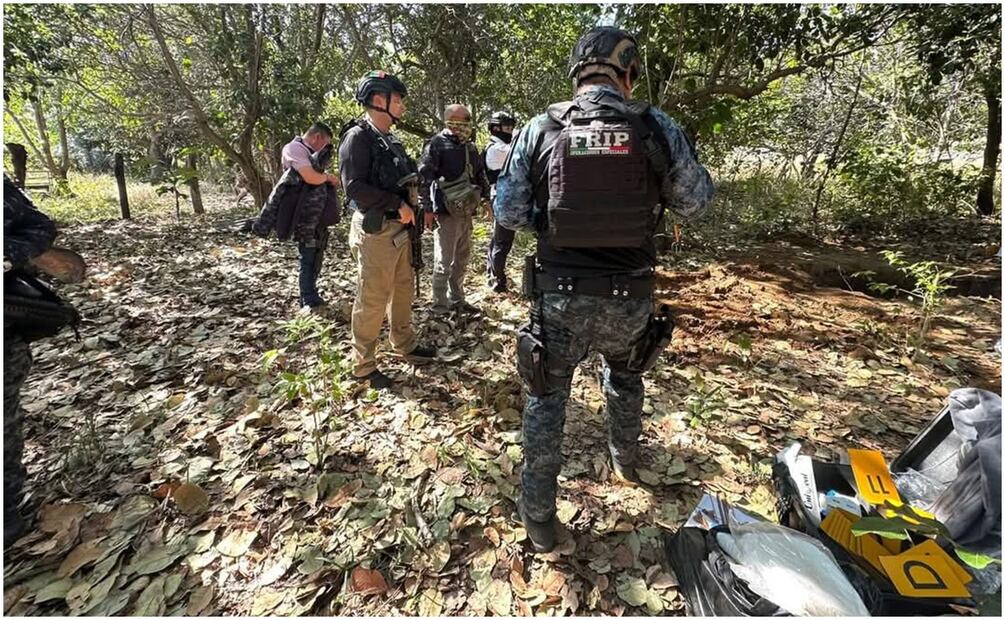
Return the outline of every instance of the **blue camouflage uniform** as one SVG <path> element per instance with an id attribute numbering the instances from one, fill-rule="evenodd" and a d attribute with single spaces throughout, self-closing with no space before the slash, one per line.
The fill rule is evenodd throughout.
<path id="1" fill-rule="evenodd" d="M 8 329 L 5 320 L 3 373 L 4 383 L 3 444 L 4 550 L 20 536 L 24 527 L 24 520 L 18 509 L 27 472 L 22 463 L 23 447 L 22 425 L 23 413 L 20 403 L 20 389 L 30 371 L 32 360 L 28 342 L 15 329 Z M 48 250 L 57 234 L 56 226 L 50 218 L 36 209 L 29 198 L 4 174 L 4 254 L 5 272 L 25 268 L 31 259 Z"/>
<path id="2" fill-rule="evenodd" d="M 628 370 L 628 353 L 641 336 L 654 309 L 652 299 L 626 299 L 546 292 L 537 299 L 544 345 L 547 390 L 543 396 L 529 395 L 523 415 L 523 441 L 522 502 L 527 515 L 536 521 L 548 521 L 555 513 L 557 478 L 562 465 L 561 444 L 567 402 L 574 370 L 592 348 L 602 354 L 604 362 L 603 389 L 606 397 L 609 441 L 612 456 L 620 463 L 634 463 L 641 429 L 641 414 L 644 392 L 642 373 Z M 539 207 L 535 203 L 531 168 L 542 129 L 548 122 L 547 114 L 541 114 L 530 121 L 518 136 L 506 165 L 497 182 L 493 206 L 497 223 L 511 230 L 533 228 Z M 708 207 L 714 193 L 713 183 L 706 169 L 698 162 L 694 149 L 678 125 L 662 111 L 650 107 L 650 112 L 662 129 L 668 145 L 671 165 L 659 189 L 663 204 L 681 216 L 693 216 Z M 616 88 L 596 84 L 579 92 L 582 97 L 599 88 L 623 100 Z"/>

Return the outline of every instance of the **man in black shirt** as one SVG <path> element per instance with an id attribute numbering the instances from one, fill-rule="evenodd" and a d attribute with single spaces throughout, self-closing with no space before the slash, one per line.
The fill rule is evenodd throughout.
<path id="1" fill-rule="evenodd" d="M 357 262 L 359 277 L 351 324 L 354 376 L 369 383 L 375 389 L 389 388 L 393 381 L 378 369 L 375 351 L 385 313 L 389 321 L 391 345 L 396 352 L 413 362 L 428 361 L 435 357 L 435 350 L 419 345 L 411 323 L 412 284 L 411 243 L 408 227 L 416 221 L 417 176 L 415 163 L 391 131 L 391 127 L 405 112 L 406 87 L 398 78 L 382 71 L 371 71 L 363 77 L 357 88 L 356 100 L 366 108 L 365 116 L 352 123 L 342 132 L 339 155 L 342 184 L 353 210 L 349 241 L 351 252 Z"/>
<path id="2" fill-rule="evenodd" d="M 454 309 L 471 312 L 478 310 L 466 301 L 463 283 L 470 255 L 473 217 L 482 203 L 489 195 L 489 186 L 482 161 L 472 140 L 471 112 L 464 105 L 452 104 L 444 112 L 445 128 L 430 139 L 425 148 L 419 169 L 423 181 L 421 196 L 427 227 L 432 227 L 434 218 L 437 224 L 435 232 L 432 286 L 434 313 L 444 313 Z"/>

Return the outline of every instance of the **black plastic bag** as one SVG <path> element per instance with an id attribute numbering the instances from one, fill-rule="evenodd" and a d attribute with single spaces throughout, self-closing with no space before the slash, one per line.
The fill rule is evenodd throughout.
<path id="1" fill-rule="evenodd" d="M 770 601 L 754 593 L 731 571 L 728 558 L 716 542 L 716 533 L 729 531 L 728 527 L 719 527 L 708 530 L 692 527 L 682 527 L 673 534 L 665 535 L 664 542 L 670 565 L 678 580 L 678 589 L 682 596 L 689 616 L 791 616 Z"/>

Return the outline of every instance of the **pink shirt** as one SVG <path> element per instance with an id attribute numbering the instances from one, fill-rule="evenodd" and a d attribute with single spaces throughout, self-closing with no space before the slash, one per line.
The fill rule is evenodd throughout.
<path id="1" fill-rule="evenodd" d="M 311 167 L 310 157 L 311 151 L 305 144 L 298 140 L 294 140 L 283 147 L 281 155 L 281 163 L 284 169 L 294 168 L 298 170 L 305 166 Z"/>

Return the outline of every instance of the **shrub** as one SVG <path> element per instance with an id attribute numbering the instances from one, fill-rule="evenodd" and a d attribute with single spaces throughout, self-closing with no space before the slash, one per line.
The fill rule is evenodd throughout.
<path id="1" fill-rule="evenodd" d="M 936 228 L 947 218 L 956 218 L 970 214 L 976 194 L 976 183 L 979 170 L 971 166 L 955 171 L 950 161 L 918 163 L 914 159 L 913 154 L 881 147 L 868 147 L 851 153 L 848 159 L 840 168 L 832 183 L 829 215 L 842 231 L 854 233 L 868 232 L 876 234 L 910 232 L 915 234 Z"/>
<path id="2" fill-rule="evenodd" d="M 58 194 L 32 193 L 31 196 L 37 207 L 61 224 L 82 223 L 116 219 L 120 216 L 117 185 L 114 176 L 77 173 L 71 173 L 68 177 L 70 194 Z M 158 196 L 154 187 L 149 184 L 138 181 L 127 180 L 127 190 L 132 218 L 161 213 L 169 213 L 173 206 L 173 199 L 169 196 Z"/>

